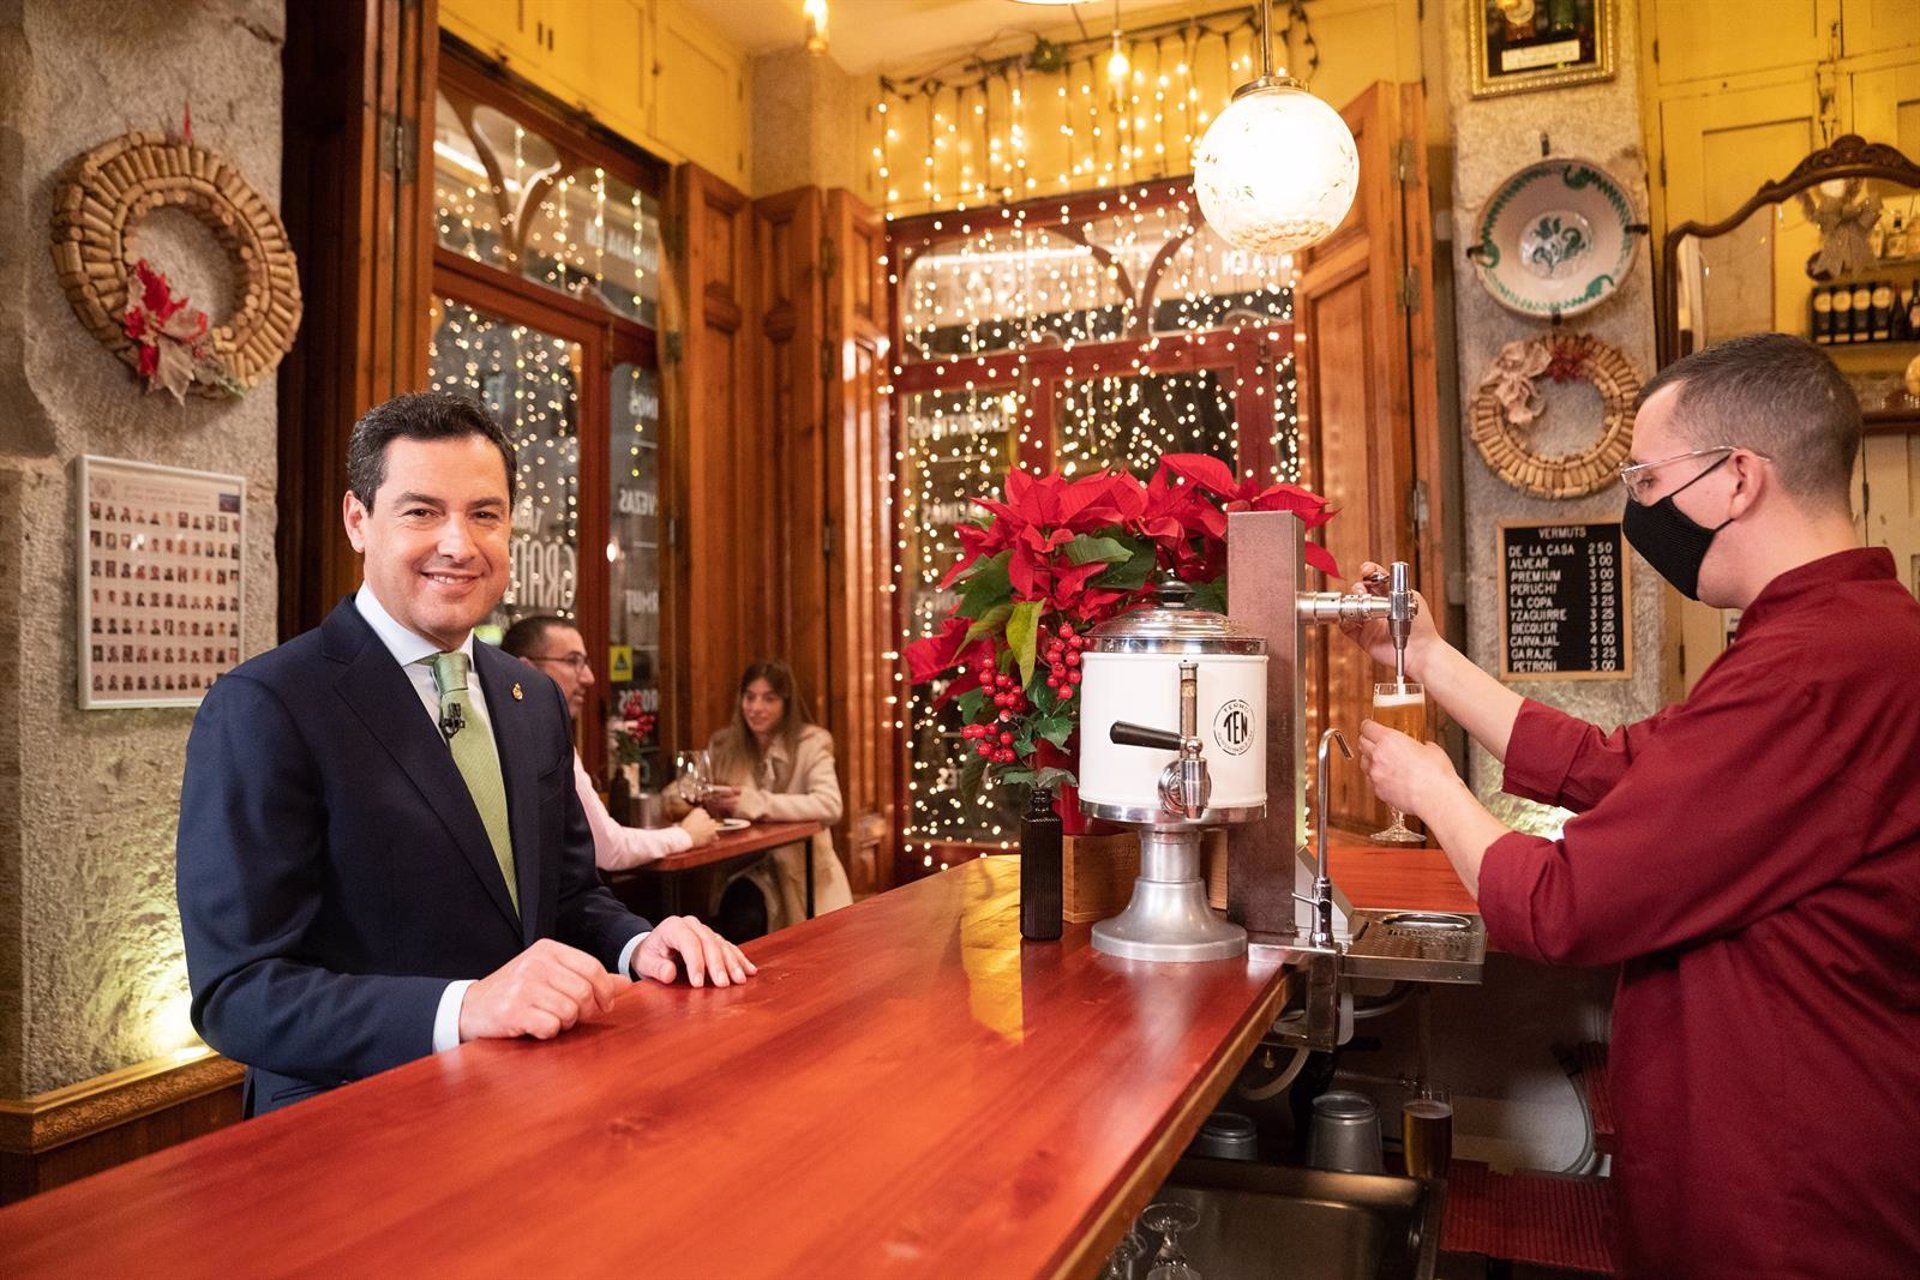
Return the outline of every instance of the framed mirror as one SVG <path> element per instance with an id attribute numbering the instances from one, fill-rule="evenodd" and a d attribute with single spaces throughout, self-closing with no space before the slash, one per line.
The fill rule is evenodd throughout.
<path id="1" fill-rule="evenodd" d="M 1765 184 L 1729 217 L 1714 223 L 1682 222 L 1665 233 L 1660 268 L 1659 356 L 1663 366 L 1696 349 L 1742 334 L 1773 331 L 1803 335 L 1827 349 L 1859 394 L 1867 431 L 1920 430 L 1920 167 L 1897 149 L 1848 134 L 1807 156 L 1783 179 Z"/>

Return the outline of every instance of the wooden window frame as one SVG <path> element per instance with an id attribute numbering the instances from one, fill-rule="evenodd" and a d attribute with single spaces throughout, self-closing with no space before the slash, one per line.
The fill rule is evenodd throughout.
<path id="1" fill-rule="evenodd" d="M 550 288 L 513 271 L 476 260 L 439 244 L 435 237 L 431 259 L 431 292 L 501 319 L 581 345 L 583 372 L 575 411 L 579 445 L 575 616 L 604 693 L 608 691 L 605 661 L 610 645 L 609 575 L 603 550 L 610 532 L 611 373 L 618 364 L 637 364 L 661 376 L 659 331 L 623 315 Z M 658 202 L 665 216 L 669 166 L 621 142 L 539 90 L 481 62 L 461 43 L 443 34 L 437 84 L 509 116 L 574 160 L 602 168 Z M 656 734 L 662 743 L 676 740 L 672 712 L 677 700 L 665 696 L 664 673 L 682 664 L 673 623 L 676 589 L 667 531 L 672 517 L 673 461 L 664 419 L 660 425 L 657 480 L 661 502 L 659 681 L 663 686 L 662 715 Z M 608 754 L 606 699 L 588 697 L 575 731 L 584 763 L 595 778 L 604 774 Z M 431 122 L 422 122 L 426 137 L 431 138 Z"/>

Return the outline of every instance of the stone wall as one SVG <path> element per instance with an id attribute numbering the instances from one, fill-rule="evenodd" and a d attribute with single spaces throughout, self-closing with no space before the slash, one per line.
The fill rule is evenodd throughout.
<path id="1" fill-rule="evenodd" d="M 1453 137 L 1452 245 L 1459 389 L 1469 654 L 1484 670 L 1499 671 L 1500 616 L 1496 554 L 1496 527 L 1501 520 L 1556 522 L 1618 519 L 1625 499 L 1617 484 L 1579 500 L 1552 501 L 1533 498 L 1509 486 L 1487 467 L 1470 439 L 1464 415 L 1491 360 L 1506 343 L 1546 332 L 1546 324 L 1506 311 L 1485 291 L 1466 256 L 1482 206 L 1509 174 L 1541 158 L 1543 139 L 1553 155 L 1595 162 L 1624 184 L 1643 217 L 1647 207 L 1647 176 L 1639 106 L 1637 8 L 1631 3 L 1617 4 L 1616 76 L 1612 81 L 1478 100 L 1471 98 L 1470 5 L 1443 5 L 1446 16 L 1446 96 Z M 1637 555 L 1631 569 L 1633 675 L 1627 680 L 1510 681 L 1515 690 L 1608 727 L 1650 714 L 1659 708 L 1665 643 L 1661 581 Z M 1607 302 L 1566 322 L 1568 329 L 1592 334 L 1622 350 L 1645 380 L 1655 369 L 1653 294 L 1650 254 L 1643 242 L 1628 279 Z M 1557 813 L 1500 793 L 1500 766 L 1475 746 L 1472 771 L 1474 789 L 1502 819 L 1531 830 L 1557 827 Z M 1548 390 L 1548 417 L 1589 425 L 1596 421 L 1598 398 L 1586 387 Z M 1549 426 L 1537 442 L 1549 451 L 1568 450 L 1591 433 L 1585 427 L 1572 431 Z"/>
<path id="2" fill-rule="evenodd" d="M 277 0 L 212 0 L 156 4 L 125 0 L 0 0 L 0 265 L 0 1095 L 30 1095 L 124 1066 L 191 1042 L 173 876 L 177 797 L 191 710 L 80 711 L 76 696 L 74 459 L 93 454 L 244 475 L 248 483 L 242 657 L 270 648 L 275 639 L 276 407 L 271 379 L 234 402 L 150 395 L 80 326 L 58 286 L 46 245 L 55 178 L 73 156 L 126 129 L 177 126 L 190 102 L 195 139 L 228 157 L 272 204 L 280 189 L 283 7 Z M 229 303 L 218 245 L 184 218 L 157 219 L 140 247 L 216 318 Z"/>

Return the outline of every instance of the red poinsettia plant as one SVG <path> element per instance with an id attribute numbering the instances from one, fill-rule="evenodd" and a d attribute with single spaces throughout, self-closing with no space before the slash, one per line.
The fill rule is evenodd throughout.
<path id="1" fill-rule="evenodd" d="M 1194 607 L 1225 611 L 1227 514 L 1244 510 L 1293 512 L 1312 531 L 1333 516 L 1326 500 L 1297 485 L 1238 479 L 1225 463 L 1206 454 L 1166 455 L 1146 483 L 1126 472 L 1099 471 L 1079 478 L 1010 472 L 1001 499 L 975 498 L 986 518 L 956 528 L 964 553 L 940 585 L 958 590 L 959 598 L 938 632 L 907 647 L 911 681 L 936 685 L 936 707 L 957 702 L 972 749 L 971 778 L 990 771 L 996 781 L 1054 787 L 1073 784 L 1066 748 L 1076 722 L 1082 648 L 1088 631 L 1112 618 L 1152 604 L 1155 576 L 1168 571 L 1192 586 Z M 1337 576 L 1337 565 L 1324 547 L 1308 542 L 1305 559 L 1314 567 Z"/>
<path id="2" fill-rule="evenodd" d="M 213 350 L 209 337 L 210 323 L 206 312 L 193 307 L 185 296 L 175 296 L 169 277 L 142 258 L 133 267 L 139 289 L 137 298 L 129 302 L 121 316 L 123 333 L 137 348 L 137 370 L 150 391 L 163 388 L 183 403 L 188 386 L 197 381 L 218 387 L 234 396 L 242 391 Z"/>
<path id="3" fill-rule="evenodd" d="M 647 707 L 647 692 L 642 690 L 632 690 L 619 702 L 617 715 L 611 720 L 610 727 L 616 761 L 622 765 L 642 761 L 648 749 L 652 746 L 657 723 L 657 715 Z"/>

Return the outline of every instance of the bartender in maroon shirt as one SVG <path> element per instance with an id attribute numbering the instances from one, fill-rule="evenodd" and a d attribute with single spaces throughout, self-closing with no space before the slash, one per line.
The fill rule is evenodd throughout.
<path id="1" fill-rule="evenodd" d="M 1541 962 L 1622 966 L 1614 1006 L 1611 1072 L 1618 1117 L 1622 1261 L 1634 1277 L 1920 1277 L 1920 604 L 1902 588 L 1888 550 L 1861 547 L 1850 512 L 1850 479 L 1862 428 L 1856 397 L 1823 353 L 1794 337 L 1762 335 L 1728 341 L 1667 367 L 1642 390 L 1626 484 L 1625 537 L 1656 570 L 1687 596 L 1743 611 L 1736 638 L 1683 703 L 1610 733 L 1510 691 L 1421 624 L 1408 648 L 1409 675 L 1505 767 L 1504 790 L 1575 812 L 1557 839 L 1514 832 L 1493 817 L 1459 779 L 1443 750 L 1368 722 L 1361 754 L 1377 795 L 1425 821 L 1480 904 L 1494 945 Z M 1357 637 L 1378 660 L 1393 660 L 1382 627 Z"/>

